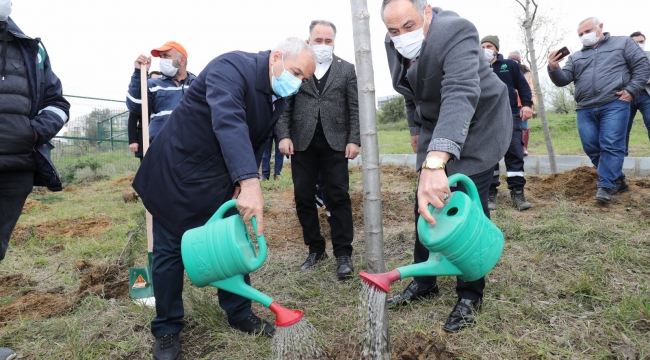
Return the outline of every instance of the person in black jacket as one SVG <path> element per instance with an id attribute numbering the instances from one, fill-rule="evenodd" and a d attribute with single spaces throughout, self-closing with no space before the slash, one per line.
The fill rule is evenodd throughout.
<path id="1" fill-rule="evenodd" d="M 524 193 L 524 187 L 526 183 L 524 176 L 524 159 L 521 122 L 532 118 L 533 113 L 532 106 L 532 92 L 529 85 L 516 61 L 504 58 L 499 52 L 499 37 L 490 34 L 481 40 L 481 45 L 485 52 L 485 57 L 495 73 L 507 86 L 511 104 L 513 123 L 513 131 L 510 146 L 504 157 L 507 171 L 507 181 L 511 194 L 512 205 L 519 210 L 528 210 L 532 206 L 526 199 Z M 489 199 L 489 210 L 497 210 L 497 188 L 500 184 L 499 179 L 499 164 L 497 163 L 494 171 L 493 182 L 490 188 Z M 522 106 L 517 105 L 520 98 Z"/>
<path id="2" fill-rule="evenodd" d="M 140 113 L 133 112 L 129 112 L 128 125 L 128 136 L 129 148 L 134 154 L 138 158 L 142 161 L 143 153 L 142 142 L 143 144 L 142 133 L 142 121 Z M 158 71 L 151 71 L 149 74 L 149 79 L 153 79 L 162 77 L 164 75 Z"/>
<path id="3" fill-rule="evenodd" d="M 0 5 L 0 72 L 0 263 L 5 258 L 10 238 L 26 200 L 34 184 L 37 166 L 35 151 L 42 151 L 68 120 L 70 104 L 63 98 L 61 82 L 52 71 L 49 57 L 40 40 L 27 37 L 16 25 L 5 10 L 11 8 L 11 3 L 3 0 Z M 0 348 L 0 356 L 6 359 L 16 355 L 10 349 Z"/>

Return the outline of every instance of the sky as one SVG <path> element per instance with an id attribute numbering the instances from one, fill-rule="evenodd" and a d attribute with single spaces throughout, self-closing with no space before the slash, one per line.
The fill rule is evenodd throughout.
<path id="1" fill-rule="evenodd" d="M 355 60 L 350 0 L 250 0 L 244 1 L 222 0 L 142 0 L 138 1 L 128 0 L 93 1 L 85 0 L 13 0 L 12 18 L 29 37 L 41 37 L 48 51 L 54 71 L 62 81 L 64 94 L 123 100 L 133 71 L 133 63 L 139 54 L 149 54 L 150 50 L 170 40 L 180 42 L 188 52 L 188 70 L 198 75 L 208 62 L 222 53 L 237 50 L 255 52 L 271 49 L 285 38 L 292 36 L 307 39 L 310 20 L 321 19 L 332 21 L 338 29 L 334 53 L 353 64 Z M 629 36 L 634 30 L 650 34 L 649 9 L 640 9 L 647 0 L 590 1 L 537 0 L 541 12 L 555 19 L 565 35 L 563 43 L 573 52 L 581 47 L 576 31 L 578 23 L 587 17 L 598 16 L 604 24 L 605 30 L 615 35 Z M 475 24 L 481 37 L 488 35 L 498 35 L 501 43 L 501 52 L 506 54 L 515 49 L 523 50 L 518 29 L 518 18 L 524 12 L 515 0 L 442 0 L 428 2 L 433 6 L 454 11 Z M 386 31 L 379 15 L 382 0 L 368 0 L 376 96 L 381 97 L 395 94 L 390 81 L 384 45 Z M 155 59 L 152 67 L 155 71 L 158 66 Z"/>

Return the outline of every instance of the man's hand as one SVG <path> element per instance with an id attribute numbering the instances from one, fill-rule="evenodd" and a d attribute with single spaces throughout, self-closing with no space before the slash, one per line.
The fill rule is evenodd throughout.
<path id="1" fill-rule="evenodd" d="M 633 96 L 627 91 L 626 90 L 622 90 L 616 93 L 617 96 L 620 96 L 619 100 L 630 102 L 633 100 Z"/>
<path id="2" fill-rule="evenodd" d="M 290 138 L 285 138 L 280 140 L 279 146 L 280 152 L 286 156 L 290 156 L 294 154 L 294 149 L 292 141 Z"/>
<path id="3" fill-rule="evenodd" d="M 550 69 L 554 71 L 555 70 L 559 67 L 559 62 L 563 59 L 562 55 L 559 50 L 555 50 L 557 51 L 554 51 L 549 54 L 548 63 Z"/>
<path id="4" fill-rule="evenodd" d="M 257 235 L 260 236 L 263 234 L 263 212 L 264 200 L 259 178 L 250 178 L 240 181 L 241 190 L 237 199 L 237 208 L 244 221 L 249 221 L 254 215 L 257 222 Z"/>
<path id="5" fill-rule="evenodd" d="M 147 72 L 148 72 L 151 66 L 151 56 L 141 55 L 135 60 L 134 65 L 135 69 L 139 69 L 141 68 L 141 64 L 146 64 L 146 68 Z"/>
<path id="6" fill-rule="evenodd" d="M 446 204 L 445 197 L 451 196 L 451 192 L 449 187 L 449 183 L 444 169 L 433 170 L 422 168 L 421 170 L 417 193 L 418 205 L 418 211 L 430 225 L 435 225 L 435 221 L 428 209 L 429 203 L 439 210 Z M 450 154 L 444 152 L 432 151 L 428 153 L 427 158 L 431 156 L 437 156 L 446 163 L 450 160 Z"/>
<path id="7" fill-rule="evenodd" d="M 521 108 L 520 112 L 520 116 L 522 119 L 522 121 L 525 121 L 533 117 L 533 111 L 530 107 L 526 106 L 525 106 Z"/>
<path id="8" fill-rule="evenodd" d="M 139 148 L 139 144 L 137 143 L 132 143 L 130 144 L 129 145 L 129 149 L 134 153 L 136 153 L 137 152 Z"/>
<path id="9" fill-rule="evenodd" d="M 353 143 L 348 143 L 346 147 L 345 154 L 346 158 L 351 160 L 356 158 L 359 154 L 360 148 L 357 144 Z"/>
<path id="10" fill-rule="evenodd" d="M 412 134 L 410 143 L 412 147 L 414 153 L 417 153 L 418 143 L 419 135 L 413 135 Z"/>

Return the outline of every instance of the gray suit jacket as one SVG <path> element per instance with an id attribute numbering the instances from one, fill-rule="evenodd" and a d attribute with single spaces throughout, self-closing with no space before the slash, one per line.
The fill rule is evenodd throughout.
<path id="1" fill-rule="evenodd" d="M 323 93 L 319 95 L 313 77 L 303 84 L 297 94 L 289 99 L 289 106 L 277 123 L 277 128 L 278 139 L 288 138 L 292 140 L 295 151 L 305 151 L 312 140 L 320 113 L 323 130 L 328 143 L 333 150 L 344 151 L 348 143 L 360 144 L 360 132 L 358 103 L 357 80 L 354 65 L 333 55 L 333 59 Z"/>
<path id="2" fill-rule="evenodd" d="M 461 173 L 472 176 L 494 167 L 506 152 L 511 141 L 513 123 L 507 87 L 493 72 L 483 57 L 477 30 L 472 23 L 453 12 L 434 7 L 434 16 L 419 56 L 413 66 L 396 51 L 388 34 L 385 41 L 389 65 L 395 90 L 405 97 L 408 124 L 412 135 L 419 134 L 417 169 L 421 167 L 428 151 L 436 150 L 451 153 L 453 160 L 447 164 L 448 174 Z"/>
<path id="3" fill-rule="evenodd" d="M 646 83 L 645 90 L 650 96 L 650 84 Z M 645 53 L 649 61 L 650 61 L 650 51 L 646 51 Z M 650 79 L 649 80 L 650 82 Z"/>

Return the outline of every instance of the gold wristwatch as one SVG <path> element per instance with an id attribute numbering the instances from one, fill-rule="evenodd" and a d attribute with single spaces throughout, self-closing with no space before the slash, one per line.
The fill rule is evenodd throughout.
<path id="1" fill-rule="evenodd" d="M 445 165 L 444 161 L 440 158 L 436 156 L 431 156 L 427 158 L 426 158 L 422 165 L 422 168 L 432 170 L 445 169 Z"/>

